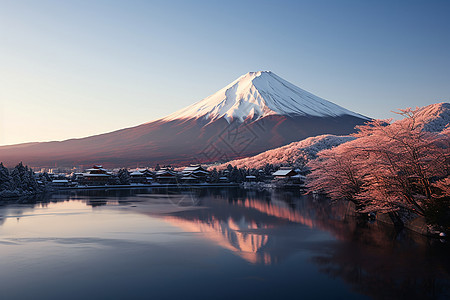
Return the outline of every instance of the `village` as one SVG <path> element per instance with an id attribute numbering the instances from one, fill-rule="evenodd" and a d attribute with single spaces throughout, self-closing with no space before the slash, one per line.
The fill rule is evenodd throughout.
<path id="1" fill-rule="evenodd" d="M 275 167 L 269 164 L 265 168 L 257 169 L 239 169 L 230 165 L 226 169 L 217 171 L 216 169 L 210 170 L 203 166 L 198 164 L 193 164 L 183 168 L 174 168 L 170 166 L 159 167 L 159 164 L 154 168 L 114 169 L 110 170 L 105 168 L 101 165 L 95 165 L 81 172 L 69 172 L 62 170 L 50 169 L 48 173 L 44 171 L 35 173 L 38 180 L 38 184 L 49 184 L 56 188 L 73 188 L 77 189 L 101 187 L 130 187 L 159 186 L 163 185 L 172 186 L 209 186 L 213 185 L 218 186 L 231 186 L 242 185 L 247 187 L 251 186 L 284 187 L 303 188 L 305 181 L 307 172 L 299 168 L 293 167 Z"/>

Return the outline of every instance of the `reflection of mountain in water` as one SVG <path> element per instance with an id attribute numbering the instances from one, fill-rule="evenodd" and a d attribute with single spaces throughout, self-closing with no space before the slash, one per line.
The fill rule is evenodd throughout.
<path id="1" fill-rule="evenodd" d="M 270 264 L 280 262 L 302 250 L 311 250 L 313 262 L 318 265 L 320 271 L 332 277 L 340 277 L 349 283 L 359 292 L 379 299 L 434 299 L 449 296 L 450 268 L 449 246 L 436 241 L 432 244 L 426 237 L 406 231 L 398 233 L 392 227 L 381 224 L 367 224 L 350 215 L 348 205 L 344 203 L 331 204 L 325 199 L 316 199 L 304 196 L 295 196 L 283 193 L 261 194 L 226 194 L 201 197 L 202 205 L 208 209 L 177 212 L 165 218 L 170 222 L 190 232 L 200 232 L 219 245 L 230 250 L 251 263 Z M 329 233 L 338 241 L 321 236 L 318 243 L 313 240 L 320 234 L 316 229 Z"/>
<path id="2" fill-rule="evenodd" d="M 349 206 L 342 202 L 331 205 L 328 200 L 284 192 L 267 192 L 247 191 L 240 189 L 203 189 L 193 190 L 191 195 L 184 191 L 175 193 L 153 189 L 149 190 L 81 191 L 56 194 L 46 200 L 54 202 L 80 200 L 88 205 L 106 204 L 105 209 L 112 205 L 122 205 L 128 210 L 153 216 L 163 216 L 168 222 L 190 232 L 199 232 L 208 239 L 253 264 L 273 264 L 286 262 L 299 253 L 306 254 L 319 270 L 331 277 L 342 279 L 360 293 L 379 299 L 444 299 L 449 297 L 450 267 L 449 245 L 406 231 L 396 232 L 394 228 L 375 223 L 369 224 L 359 221 L 349 214 Z M 5 205 L 0 210 L 0 225 L 4 218 L 22 217 L 31 214 L 35 205 L 42 206 L 47 205 L 39 200 L 23 205 Z M 200 207 L 179 207 L 167 198 L 185 196 L 195 198 L 193 203 Z M 130 204 L 136 204 L 135 210 Z"/>
<path id="3" fill-rule="evenodd" d="M 205 236 L 219 245 L 234 252 L 235 252 L 248 261 L 254 263 L 271 263 L 271 257 L 262 252 L 263 247 L 267 245 L 268 239 L 268 235 L 263 233 L 258 232 L 259 227 L 258 224 L 250 222 L 250 223 L 243 219 L 237 221 L 230 217 L 226 220 L 217 219 L 213 216 L 207 220 L 189 220 L 171 216 L 166 218 L 166 220 L 186 231 L 197 232 L 202 232 Z"/>
<path id="4" fill-rule="evenodd" d="M 355 222 L 343 221 L 346 216 L 347 208 L 345 204 L 331 207 L 326 199 L 316 200 L 310 197 L 302 197 L 300 201 L 292 200 L 292 194 L 287 194 L 254 192 L 239 195 L 227 194 L 228 202 L 222 200 L 224 195 L 208 195 L 208 197 L 202 197 L 201 204 L 207 207 L 207 209 L 176 212 L 166 217 L 167 221 L 190 232 L 202 232 L 206 237 L 225 248 L 231 250 L 251 263 L 261 263 L 268 264 L 277 262 L 297 251 L 305 246 L 305 241 L 313 233 L 306 228 L 318 228 L 329 231 L 341 239 L 345 238 L 340 236 L 345 227 L 356 226 Z"/>

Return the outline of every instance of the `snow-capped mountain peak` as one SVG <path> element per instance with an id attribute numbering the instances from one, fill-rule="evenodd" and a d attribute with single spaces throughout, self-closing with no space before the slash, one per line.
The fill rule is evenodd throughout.
<path id="1" fill-rule="evenodd" d="M 236 119 L 242 122 L 246 120 L 254 120 L 271 115 L 303 116 L 332 117 L 344 115 L 349 115 L 361 118 L 366 118 L 360 115 L 314 95 L 292 84 L 269 71 L 260 71 L 256 72 L 250 72 L 240 77 L 214 94 L 196 103 L 169 115 L 161 120 L 167 121 L 178 119 L 198 119 L 202 118 L 208 121 L 213 121 L 223 117 L 229 122 Z"/>

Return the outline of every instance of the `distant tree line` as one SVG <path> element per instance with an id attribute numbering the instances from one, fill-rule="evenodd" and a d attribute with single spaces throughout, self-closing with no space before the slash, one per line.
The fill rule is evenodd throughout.
<path id="1" fill-rule="evenodd" d="M 20 163 L 11 170 L 7 168 L 0 162 L 0 198 L 10 197 L 14 197 L 30 195 L 42 192 L 48 187 L 47 183 L 51 181 L 47 173 L 41 173 L 37 179 L 31 168 Z M 39 180 L 42 183 L 38 183 Z"/>
<path id="2" fill-rule="evenodd" d="M 222 177 L 226 177 L 229 182 L 241 183 L 245 181 L 247 176 L 255 176 L 256 181 L 263 181 L 271 176 L 273 172 L 274 172 L 280 168 L 270 164 L 266 164 L 263 168 L 259 169 L 251 168 L 238 168 L 229 164 L 226 169 L 222 170 L 218 170 L 214 168 L 210 173 L 210 183 L 218 183 Z"/>

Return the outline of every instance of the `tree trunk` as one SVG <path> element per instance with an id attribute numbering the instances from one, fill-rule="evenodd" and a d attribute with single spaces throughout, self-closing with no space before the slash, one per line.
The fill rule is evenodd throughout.
<path id="1" fill-rule="evenodd" d="M 398 213 L 399 212 L 389 212 L 388 215 L 396 228 L 396 229 L 400 229 L 404 227 L 404 223 L 401 219 Z"/>

